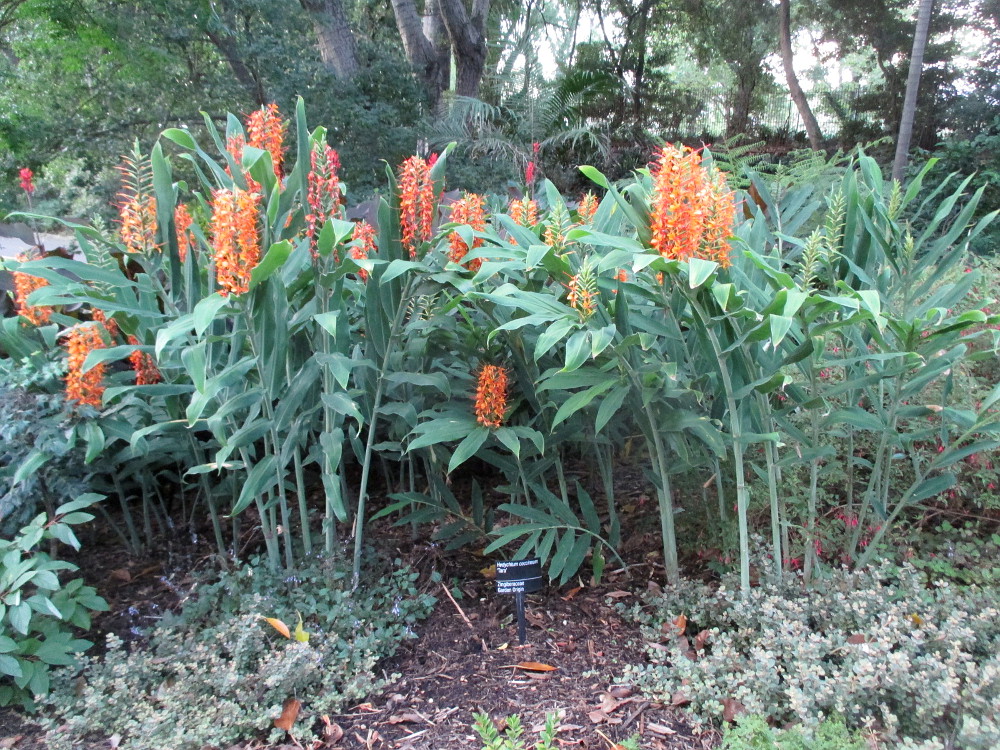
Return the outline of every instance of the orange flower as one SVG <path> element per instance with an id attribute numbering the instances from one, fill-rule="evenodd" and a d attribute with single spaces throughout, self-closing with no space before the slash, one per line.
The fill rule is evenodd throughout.
<path id="1" fill-rule="evenodd" d="M 258 219 L 260 195 L 237 189 L 231 190 L 217 190 L 213 192 L 211 229 L 213 253 L 219 290 L 221 295 L 240 294 L 248 292 L 251 270 L 259 263 L 260 253 L 258 230 Z"/>
<path id="2" fill-rule="evenodd" d="M 33 291 L 49 285 L 48 280 L 25 273 L 15 271 L 13 275 L 15 288 L 14 293 L 15 306 L 18 314 L 34 325 L 39 326 L 48 323 L 53 312 L 51 308 L 46 306 L 32 306 L 27 303 L 27 298 Z M 21 254 L 15 259 L 19 262 L 25 262 L 35 259 L 33 255 Z"/>
<path id="3" fill-rule="evenodd" d="M 91 308 L 91 318 L 94 322 L 102 324 L 112 340 L 119 334 L 119 328 L 117 323 L 113 317 L 109 317 L 101 310 L 97 308 Z"/>
<path id="4" fill-rule="evenodd" d="M 475 410 L 477 422 L 487 427 L 495 429 L 502 425 L 507 407 L 508 376 L 506 370 L 502 367 L 494 365 L 484 365 L 478 376 L 475 403 Z"/>
<path id="5" fill-rule="evenodd" d="M 184 262 L 190 250 L 194 248 L 195 244 L 194 235 L 189 231 L 193 221 L 186 204 L 178 204 L 175 208 L 174 218 L 178 247 L 178 254 L 181 262 Z"/>
<path id="6" fill-rule="evenodd" d="M 578 273 L 572 276 L 567 286 L 568 290 L 567 303 L 579 313 L 581 320 L 588 320 L 596 310 L 596 299 L 598 295 L 595 275 L 588 258 L 582 265 Z"/>
<path id="7" fill-rule="evenodd" d="M 152 356 L 147 353 L 137 349 L 129 355 L 129 359 L 136 374 L 136 385 L 151 385 L 161 381 L 162 377 L 158 369 Z M 136 337 L 130 335 L 128 338 L 128 343 L 135 346 L 139 346 L 140 342 Z"/>
<path id="8" fill-rule="evenodd" d="M 253 147 L 268 151 L 271 155 L 274 172 L 280 182 L 282 173 L 283 156 L 284 152 L 283 143 L 286 125 L 282 119 L 277 104 L 272 103 L 250 114 L 246 122 L 247 144 Z"/>
<path id="9" fill-rule="evenodd" d="M 486 230 L 485 200 L 483 196 L 472 193 L 466 193 L 461 199 L 452 204 L 451 211 L 451 222 L 466 224 L 476 231 L 481 232 Z M 457 231 L 449 234 L 449 259 L 456 263 L 461 263 L 469 249 Z M 473 272 L 478 271 L 482 264 L 482 258 L 475 258 L 470 261 L 469 267 Z M 475 238 L 473 242 L 473 248 L 481 247 L 483 242 L 482 238 Z"/>
<path id="10" fill-rule="evenodd" d="M 94 350 L 105 348 L 105 343 L 96 325 L 83 323 L 69 329 L 67 345 L 68 351 L 68 370 L 66 378 L 66 399 L 82 405 L 88 405 L 98 408 L 102 406 L 104 363 L 100 363 L 84 373 L 82 369 L 88 354 Z"/>
<path id="11" fill-rule="evenodd" d="M 654 182 L 650 227 L 652 237 L 649 244 L 665 258 L 685 260 L 695 257 L 715 260 L 723 266 L 730 265 L 728 244 L 724 240 L 729 234 L 735 210 L 732 194 L 728 189 L 723 175 L 714 167 L 708 170 L 702 165 L 700 153 L 684 146 L 676 147 L 667 145 L 662 151 L 652 170 Z"/>
<path id="12" fill-rule="evenodd" d="M 248 187 L 248 191 L 252 193 L 259 193 L 261 189 L 260 183 L 253 179 L 248 171 L 242 169 L 243 151 L 247 144 L 243 135 L 235 135 L 227 139 L 226 149 L 237 165 L 239 165 Z M 230 167 L 226 166 L 225 170 L 226 174 L 232 177 L 232 173 Z"/>
<path id="13" fill-rule="evenodd" d="M 588 224 L 592 222 L 593 218 L 597 211 L 599 206 L 599 201 L 593 193 L 589 192 L 582 197 L 578 207 L 578 213 L 581 224 Z"/>
<path id="14" fill-rule="evenodd" d="M 372 225 L 363 220 L 356 223 L 352 235 L 352 240 L 358 243 L 351 251 L 351 257 L 355 260 L 361 260 L 367 258 L 377 250 L 376 230 Z M 368 271 L 361 269 L 358 274 L 360 279 L 364 282 L 368 280 Z"/>
<path id="15" fill-rule="evenodd" d="M 432 165 L 419 156 L 411 156 L 400 165 L 399 185 L 400 193 L 399 206 L 402 235 L 402 245 L 409 253 L 411 260 L 416 258 L 418 245 L 432 236 L 435 207 L 435 197 L 433 181 L 430 174 Z"/>
<path id="16" fill-rule="evenodd" d="M 508 213 L 511 218 L 516 224 L 527 227 L 532 227 L 538 224 L 538 206 L 536 201 L 525 197 L 522 199 L 512 199 L 508 209 Z M 511 244 L 517 244 L 517 242 L 512 236 L 509 240 Z"/>
<path id="17" fill-rule="evenodd" d="M 123 157 L 123 165 L 119 167 L 122 177 L 122 189 L 118 196 L 120 232 L 121 239 L 127 253 L 148 253 L 159 249 L 156 241 L 157 225 L 157 205 L 152 186 L 152 174 L 149 160 L 136 150 L 133 155 Z"/>
<path id="18" fill-rule="evenodd" d="M 328 218 L 340 216 L 341 191 L 338 173 L 340 167 L 339 154 L 327 144 L 316 144 L 311 153 L 311 169 L 307 177 L 307 200 L 309 211 L 305 218 L 307 226 L 306 233 L 309 240 L 309 249 L 314 260 L 319 261 L 317 246 L 318 235 Z M 334 262 L 340 261 L 334 248 Z"/>

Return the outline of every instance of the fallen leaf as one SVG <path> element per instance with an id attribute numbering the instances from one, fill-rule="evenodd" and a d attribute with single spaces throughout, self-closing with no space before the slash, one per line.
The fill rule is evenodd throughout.
<path id="1" fill-rule="evenodd" d="M 608 693 L 602 694 L 600 709 L 609 714 L 615 711 L 622 704 Z"/>
<path id="2" fill-rule="evenodd" d="M 289 698 L 284 701 L 281 716 L 274 720 L 273 724 L 277 728 L 290 733 L 299 714 L 301 707 L 301 702 L 297 699 L 293 698 Z"/>
<path id="3" fill-rule="evenodd" d="M 923 618 L 921 618 L 919 614 L 914 613 L 909 615 L 910 620 L 918 627 L 922 626 L 924 622 Z"/>
<path id="4" fill-rule="evenodd" d="M 863 644 L 868 642 L 866 636 L 859 634 L 854 634 L 849 636 L 847 640 L 847 644 L 856 645 Z"/>
<path id="5" fill-rule="evenodd" d="M 746 712 L 745 706 L 740 702 L 732 698 L 728 698 L 723 701 L 723 717 L 724 721 L 731 722 L 735 721 L 736 718 Z"/>
<path id="6" fill-rule="evenodd" d="M 590 721 L 594 724 L 600 724 L 606 722 L 609 717 L 604 711 L 599 708 L 591 711 L 587 714 Z"/>
<path id="7" fill-rule="evenodd" d="M 291 638 L 291 632 L 287 625 L 281 620 L 277 618 L 270 618 L 261 616 L 261 618 L 273 627 L 278 632 L 286 638 Z"/>
<path id="8" fill-rule="evenodd" d="M 552 666 L 547 664 L 536 662 L 528 661 L 526 662 L 521 662 L 513 666 L 516 668 L 528 671 L 545 672 L 555 671 L 559 667 Z"/>
<path id="9" fill-rule="evenodd" d="M 653 733 L 665 736 L 672 735 L 676 733 L 673 729 L 665 725 L 654 723 L 646 723 L 646 728 Z"/>
<path id="10" fill-rule="evenodd" d="M 671 700 L 671 706 L 676 707 L 682 706 L 686 705 L 690 703 L 690 699 L 685 696 L 681 691 L 677 691 L 672 694 Z"/>
<path id="11" fill-rule="evenodd" d="M 303 620 L 301 614 L 297 613 L 298 617 L 298 621 L 293 634 L 295 641 L 302 643 L 307 643 L 309 639 L 309 633 L 304 630 L 303 625 Z"/>
<path id="12" fill-rule="evenodd" d="M 497 565 L 493 564 L 483 568 L 479 571 L 483 577 L 490 580 L 495 579 L 496 575 L 496 566 Z"/>
<path id="13" fill-rule="evenodd" d="M 561 597 L 563 601 L 569 601 L 573 599 L 583 588 L 578 586 L 568 591 L 565 596 Z"/>
<path id="14" fill-rule="evenodd" d="M 621 699 L 629 697 L 634 693 L 632 686 L 624 685 L 620 685 L 618 686 L 611 686 L 609 690 L 610 695 L 617 699 Z"/>
<path id="15" fill-rule="evenodd" d="M 685 614 L 682 614 L 673 620 L 673 624 L 677 630 L 677 635 L 684 635 L 687 625 L 687 618 Z"/>
<path id="16" fill-rule="evenodd" d="M 120 580 L 126 583 L 131 582 L 132 578 L 131 573 L 125 568 L 111 570 L 110 577 Z"/>
<path id="17" fill-rule="evenodd" d="M 1 740 L 0 741 L 0 748 L 3 748 L 5 750 L 16 747 L 17 743 L 23 738 L 23 735 L 15 735 L 17 736 L 7 737 Z"/>
<path id="18" fill-rule="evenodd" d="M 605 593 L 605 597 L 609 598 L 616 599 L 627 597 L 632 595 L 631 592 L 624 591 L 620 590 Z"/>
<path id="19" fill-rule="evenodd" d="M 114 733 L 108 740 L 109 745 L 112 750 L 118 748 L 122 740 L 122 736 L 118 733 Z"/>
<path id="20" fill-rule="evenodd" d="M 703 650 L 709 638 L 710 634 L 709 630 L 702 630 L 697 634 L 695 638 L 694 645 L 695 650 Z"/>
<path id="21" fill-rule="evenodd" d="M 410 723 L 425 723 L 425 718 L 414 712 L 403 712 L 389 717 L 388 722 L 389 724 Z"/>
<path id="22" fill-rule="evenodd" d="M 323 734 L 328 744 L 335 744 L 343 738 L 344 732 L 342 728 L 336 723 L 331 721 L 327 715 L 322 715 L 321 718 L 324 724 Z"/>

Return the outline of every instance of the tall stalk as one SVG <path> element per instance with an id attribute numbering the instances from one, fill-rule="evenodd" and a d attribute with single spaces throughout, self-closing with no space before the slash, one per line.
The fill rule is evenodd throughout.
<path id="1" fill-rule="evenodd" d="M 391 326 L 382 361 L 377 375 L 369 425 L 369 429 L 362 466 L 362 472 L 358 494 L 357 512 L 354 523 L 354 548 L 352 574 L 353 589 L 360 585 L 361 560 L 368 485 L 378 422 L 384 390 L 386 376 L 391 358 L 394 352 L 394 346 L 402 330 L 414 279 L 411 274 L 404 288 Z"/>

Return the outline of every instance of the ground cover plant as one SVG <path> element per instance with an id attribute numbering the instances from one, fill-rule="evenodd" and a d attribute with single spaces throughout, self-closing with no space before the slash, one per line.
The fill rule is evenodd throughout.
<path id="1" fill-rule="evenodd" d="M 321 557 L 340 577 L 348 566 L 352 602 L 367 598 L 366 529 L 380 517 L 427 530 L 446 549 L 475 545 L 487 554 L 539 556 L 553 582 L 602 578 L 609 566 L 623 567 L 621 456 L 638 455 L 652 497 L 642 523 L 670 592 L 689 590 L 681 575 L 685 533 L 715 549 L 710 562 L 735 574 L 741 604 L 762 595 L 754 580 L 773 579 L 777 598 L 791 603 L 800 583 L 830 590 L 840 565 L 862 577 L 928 502 L 944 502 L 1000 443 L 995 383 L 968 402 L 958 385 L 996 358 L 998 316 L 972 292 L 985 282 L 965 254 L 996 213 L 975 220 L 983 191 L 959 178 L 922 190 L 930 162 L 906 185 L 885 182 L 879 165 L 863 152 L 810 166 L 808 182 L 742 173 L 747 189 L 737 192 L 708 152 L 666 144 L 646 168 L 620 184 L 584 165 L 594 191 L 567 199 L 528 162 L 517 197 L 509 202 L 471 193 L 446 197 L 449 148 L 387 169 L 388 191 L 353 222 L 344 207 L 339 158 L 322 126 L 310 130 L 301 101 L 290 122 L 273 105 L 227 122 L 223 132 L 206 116 L 207 144 L 185 129 L 169 128 L 147 154 L 139 145 L 125 158 L 117 226 L 69 224 L 85 260 L 28 256 L 14 263 L 18 317 L 2 320 L 0 348 L 25 371 L 66 359 L 65 406 L 55 417 L 68 444 L 34 439 L 8 481 L 12 490 L 43 478 L 77 449 L 119 511 L 107 515 L 133 552 L 151 546 L 158 534 L 209 533 L 221 561 L 257 547 L 267 577 L 298 577 Z M 219 628 L 241 656 L 229 665 L 253 672 L 276 652 L 260 654 L 260 615 L 293 627 L 298 617 L 241 609 L 228 590 L 233 622 L 198 625 L 207 654 Z M 265 729 L 290 684 L 251 702 L 250 721 L 226 726 Z M 184 640 L 184 625 L 166 626 L 152 641 L 153 653 Z M 279 652 L 285 667 L 308 650 L 290 639 Z M 356 696 L 374 684 L 334 685 L 331 696 Z M 892 706 L 877 717 L 887 737 L 898 731 Z M 50 385 L 24 376 L 20 391 L 36 397 Z M 785 716 L 807 724 L 827 708 L 819 705 Z M 754 530 L 766 530 L 766 552 L 751 556 Z M 851 728 L 870 715 L 836 706 Z M 129 657 L 114 647 L 96 675 Z M 958 662 L 986 658 L 963 640 Z M 172 679 L 153 669 L 140 692 Z M 684 608 L 726 593 L 701 589 Z M 588 478 L 567 471 L 581 461 L 592 467 Z M 313 605 L 298 610 L 307 633 Z M 712 714 L 718 697 L 697 704 Z M 174 179 L 180 164 L 194 179 Z"/>

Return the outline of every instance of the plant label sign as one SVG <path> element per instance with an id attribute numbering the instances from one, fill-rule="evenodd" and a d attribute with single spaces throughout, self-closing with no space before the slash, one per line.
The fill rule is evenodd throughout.
<path id="1" fill-rule="evenodd" d="M 542 574 L 540 560 L 535 558 L 521 560 L 509 561 L 498 561 L 496 569 L 496 581 L 498 594 L 514 594 L 517 612 L 519 641 L 522 646 L 526 639 L 526 629 L 524 603 L 525 594 L 539 591 L 542 587 Z"/>

